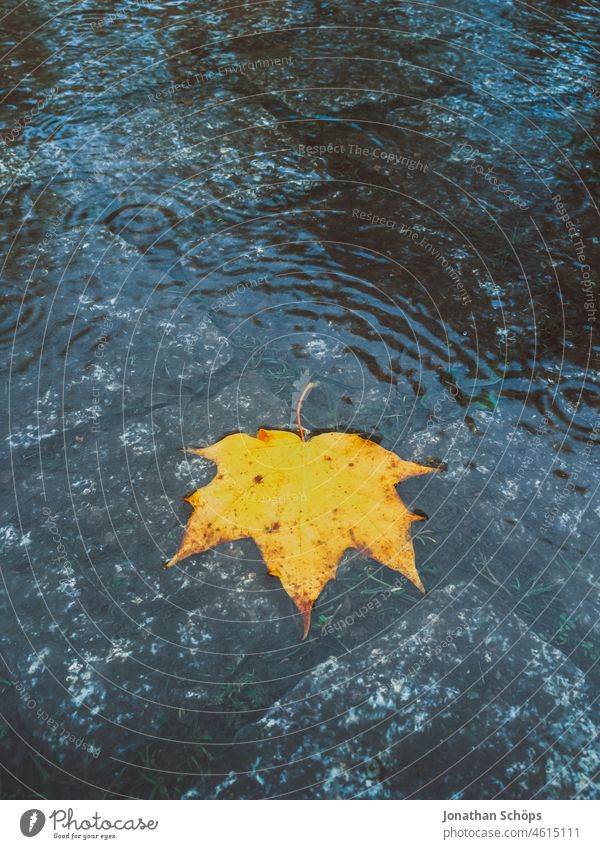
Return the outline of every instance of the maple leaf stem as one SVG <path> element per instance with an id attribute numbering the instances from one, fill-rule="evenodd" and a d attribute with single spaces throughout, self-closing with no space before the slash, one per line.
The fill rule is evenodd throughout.
<path id="1" fill-rule="evenodd" d="M 312 389 L 318 386 L 320 384 L 317 382 L 309 382 L 306 386 L 302 392 L 299 399 L 297 407 L 297 422 L 300 435 L 302 441 L 305 441 L 305 433 L 303 427 L 302 429 L 300 414 L 301 416 L 301 407 L 304 400 Z"/>

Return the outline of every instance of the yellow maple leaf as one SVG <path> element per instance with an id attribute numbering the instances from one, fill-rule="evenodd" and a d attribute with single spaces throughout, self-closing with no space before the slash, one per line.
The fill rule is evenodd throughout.
<path id="1" fill-rule="evenodd" d="M 334 432 L 322 434 L 307 441 L 290 432 L 260 429 L 256 437 L 241 433 L 231 435 L 212 445 L 192 452 L 217 463 L 217 473 L 211 483 L 185 498 L 193 507 L 181 546 L 167 566 L 224 542 L 251 537 L 258 545 L 270 574 L 278 577 L 303 616 L 305 637 L 309 631 L 311 608 L 326 584 L 334 578 L 340 558 L 347 548 L 357 549 L 404 575 L 424 592 L 415 564 L 415 557 L 409 529 L 412 522 L 421 518 L 407 509 L 395 490 L 395 484 L 407 478 L 436 470 L 405 461 L 371 441 L 354 434 Z"/>

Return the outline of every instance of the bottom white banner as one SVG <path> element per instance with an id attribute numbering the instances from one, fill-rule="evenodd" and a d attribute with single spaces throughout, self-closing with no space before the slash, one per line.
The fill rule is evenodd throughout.
<path id="1" fill-rule="evenodd" d="M 34 846 L 77 844 L 96 845 L 197 847 L 209 842 L 212 849 L 230 849 L 236 845 L 291 848 L 328 843 L 346 849 L 379 843 L 392 849 L 417 841 L 419 846 L 434 847 L 555 847 L 597 848 L 600 844 L 598 831 L 599 803 L 594 801 L 503 802 L 497 801 L 275 801 L 267 807 L 259 801 L 76 801 L 0 801 L 0 823 L 3 847 L 23 846 L 27 841 L 35 839 Z"/>

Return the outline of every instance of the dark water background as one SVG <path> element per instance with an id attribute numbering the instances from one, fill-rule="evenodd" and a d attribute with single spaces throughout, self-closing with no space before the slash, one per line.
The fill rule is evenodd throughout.
<path id="1" fill-rule="evenodd" d="M 590 798 L 598 789 L 597 703 L 600 644 L 597 555 L 599 403 L 597 315 L 598 14 L 589 3 L 421 2 L 75 3 L 32 1 L 2 10 L 2 332 L 7 430 L 2 459 L 2 792 L 4 796 L 186 798 L 224 796 Z M 408 460 L 442 466 L 446 473 L 403 483 L 400 495 L 429 518 L 414 531 L 417 564 L 429 595 L 394 585 L 395 574 L 353 552 L 317 604 L 306 643 L 291 601 L 266 571 L 251 541 L 233 543 L 164 571 L 161 564 L 176 551 L 188 513 L 181 497 L 211 478 L 211 466 L 180 451 L 238 430 L 290 427 L 298 393 L 309 380 L 320 381 L 302 411 L 307 429 L 361 432 Z"/>

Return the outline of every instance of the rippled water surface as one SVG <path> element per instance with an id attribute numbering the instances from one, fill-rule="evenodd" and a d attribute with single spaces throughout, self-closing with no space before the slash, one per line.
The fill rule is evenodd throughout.
<path id="1" fill-rule="evenodd" d="M 588 2 L 429 2 L 75 3 L 36 1 L 3 9 L 0 168 L 2 199 L 2 354 L 6 364 L 3 541 L 2 793 L 8 796 L 259 797 L 588 798 L 597 793 L 598 529 L 599 349 L 597 331 L 598 14 Z M 359 552 L 349 552 L 315 607 L 312 630 L 304 643 L 295 609 L 248 539 L 162 569 L 176 549 L 189 511 L 181 498 L 210 479 L 215 467 L 180 450 L 262 426 L 293 429 L 299 392 L 310 380 L 320 383 L 302 406 L 306 430 L 359 432 L 407 459 L 445 470 L 401 485 L 402 499 L 429 519 L 414 531 L 417 564 L 428 594 L 394 585 L 394 574 Z"/>

